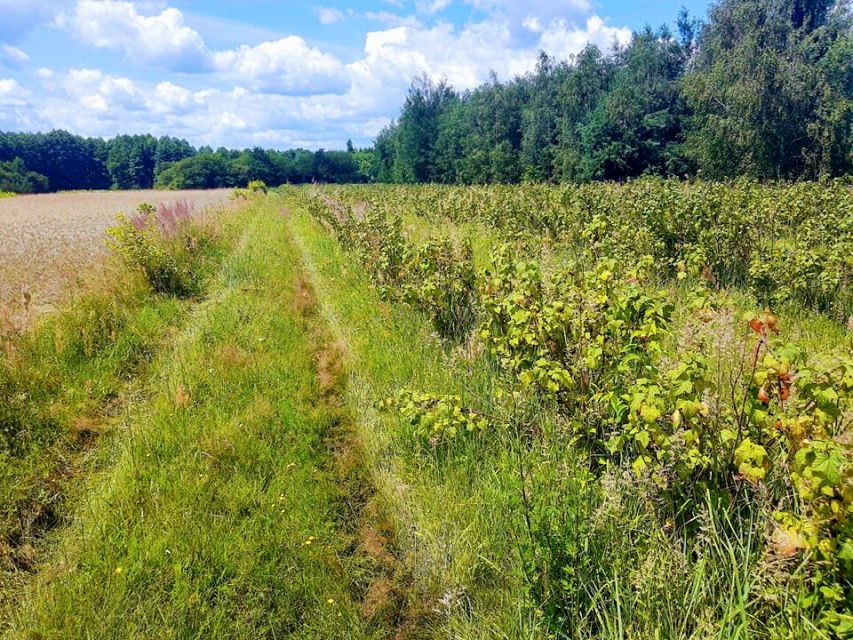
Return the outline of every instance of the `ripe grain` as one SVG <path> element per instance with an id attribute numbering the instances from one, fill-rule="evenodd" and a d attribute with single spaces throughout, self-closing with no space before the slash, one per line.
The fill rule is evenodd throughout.
<path id="1" fill-rule="evenodd" d="M 85 285 L 85 278 L 106 254 L 105 231 L 114 224 L 118 212 L 132 213 L 143 202 L 155 205 L 185 200 L 197 211 L 227 203 L 229 189 L 204 191 L 122 191 L 76 192 L 19 196 L 0 200 L 0 309 L 7 308 L 19 323 L 23 315 L 34 317 L 49 311 L 69 292 Z"/>

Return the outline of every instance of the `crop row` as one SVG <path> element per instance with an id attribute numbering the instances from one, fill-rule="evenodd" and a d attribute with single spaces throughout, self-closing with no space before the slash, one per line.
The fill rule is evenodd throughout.
<path id="1" fill-rule="evenodd" d="M 541 244 L 543 239 L 583 250 L 591 247 L 597 255 L 628 259 L 653 256 L 658 274 L 674 277 L 682 264 L 699 265 L 715 287 L 747 286 L 761 305 L 777 305 L 792 301 L 844 320 L 853 312 L 853 191 L 846 182 L 765 184 L 744 180 L 721 183 L 682 181 L 646 178 L 623 184 L 589 184 L 463 187 L 431 185 L 414 188 L 390 186 L 356 186 L 336 189 L 336 197 L 347 203 L 367 202 L 371 209 L 388 215 L 412 214 L 435 220 L 448 219 L 458 223 L 476 221 L 498 230 L 507 241 Z"/>

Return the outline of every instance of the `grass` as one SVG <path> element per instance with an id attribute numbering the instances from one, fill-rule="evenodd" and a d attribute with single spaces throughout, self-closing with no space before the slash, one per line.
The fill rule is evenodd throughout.
<path id="1" fill-rule="evenodd" d="M 69 294 L 90 288 L 90 281 L 100 272 L 105 256 L 105 230 L 115 225 L 117 212 L 131 213 L 143 202 L 159 205 L 188 201 L 200 212 L 208 208 L 215 209 L 227 204 L 228 189 L 208 191 L 126 191 L 70 192 L 19 196 L 0 203 L 0 244 L 3 248 L 0 264 L 0 307 L 8 306 L 13 317 L 22 315 L 21 292 L 31 293 L 30 317 L 35 318 L 50 314 L 67 305 Z"/>
<path id="2" fill-rule="evenodd" d="M 188 319 L 195 300 L 156 294 L 137 269 L 110 262 L 103 265 L 100 279 L 89 283 L 61 311 L 28 327 L 16 325 L 4 314 L 0 332 L 0 506 L 0 609 L 16 598 L 17 587 L 37 565 L 44 537 L 69 516 L 64 504 L 77 487 L 80 474 L 101 465 L 99 439 L 112 434 L 129 402 L 144 395 L 156 354 L 169 350 L 177 329 Z M 232 226 L 218 221 L 192 226 L 206 252 L 184 250 L 188 263 L 193 263 L 199 284 L 206 283 L 231 242 Z M 31 296 L 24 295 L 25 311 L 29 316 Z"/>
<path id="3" fill-rule="evenodd" d="M 340 415 L 325 399 L 317 374 L 315 332 L 296 303 L 299 259 L 283 232 L 281 219 L 269 205 L 247 214 L 244 239 L 223 268 L 212 292 L 177 338 L 175 350 L 155 363 L 151 398 L 128 406 L 121 436 L 109 447 L 110 469 L 94 477 L 81 495 L 74 520 L 57 538 L 54 551 L 44 563 L 12 619 L 10 637 L 85 638 L 98 628 L 100 638 L 374 637 L 375 633 L 360 612 L 357 589 L 346 571 L 354 541 L 338 524 L 347 513 L 328 444 Z"/>
<path id="4" fill-rule="evenodd" d="M 332 238 L 290 202 L 293 212 L 287 219 L 293 237 L 299 239 L 324 317 L 348 348 L 351 374 L 348 395 L 367 455 L 365 463 L 393 525 L 411 581 L 408 617 L 412 625 L 430 630 L 424 637 L 447 633 L 459 638 L 514 637 L 537 637 L 539 621 L 527 610 L 523 574 L 514 548 L 515 538 L 522 535 L 513 458 L 502 446 L 513 438 L 464 442 L 452 457 L 423 455 L 398 418 L 376 412 L 375 404 L 405 386 L 437 393 L 459 393 L 466 397 L 489 396 L 492 374 L 482 361 L 466 363 L 446 351 L 424 318 L 405 306 L 386 304 Z"/>
<path id="5" fill-rule="evenodd" d="M 41 538 L 65 517 L 65 495 L 83 469 L 95 463 L 98 451 L 91 446 L 114 427 L 126 403 L 142 391 L 140 384 L 150 373 L 151 358 L 166 346 L 174 328 L 186 319 L 188 304 L 152 295 L 138 278 L 125 274 L 116 288 L 81 295 L 62 311 L 23 336 L 0 338 L 0 345 L 5 352 L 0 358 L 0 490 L 0 585 L 8 578 L 14 585 L 21 572 L 32 570 Z M 0 588 L 3 602 L 15 597 L 14 589 Z"/>

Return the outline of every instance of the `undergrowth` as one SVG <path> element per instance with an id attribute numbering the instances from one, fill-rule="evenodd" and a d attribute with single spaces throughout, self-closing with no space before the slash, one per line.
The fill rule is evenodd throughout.
<path id="1" fill-rule="evenodd" d="M 97 446 L 103 473 L 84 477 L 73 501 L 74 526 L 58 527 L 38 554 L 9 537 L 4 558 L 31 573 L 10 624 L 13 637 L 179 637 L 647 639 L 840 639 L 853 637 L 853 463 L 853 354 L 847 233 L 851 199 L 841 185 L 682 184 L 651 179 L 625 185 L 454 189 L 449 187 L 255 188 L 243 194 L 248 212 L 230 232 L 197 224 L 181 212 L 144 210 L 112 233 L 123 275 L 108 292 L 88 296 L 32 333 L 6 339 L 2 374 L 5 492 L 21 491 L 17 505 L 38 504 L 26 482 L 54 469 L 45 452 L 64 454 L 71 429 L 84 450 L 104 423 L 118 425 L 121 435 Z M 30 509 L 31 530 L 49 531 L 58 511 Z M 198 302 L 184 330 L 165 328 Z M 147 393 L 126 397 L 144 369 Z M 27 509 L 9 510 L 7 531 Z"/>

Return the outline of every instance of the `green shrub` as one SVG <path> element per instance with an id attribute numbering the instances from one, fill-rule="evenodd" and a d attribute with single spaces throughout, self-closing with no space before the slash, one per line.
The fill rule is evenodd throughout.
<path id="1" fill-rule="evenodd" d="M 483 414 L 462 405 L 460 397 L 454 395 L 448 396 L 440 396 L 407 390 L 403 390 L 395 397 L 384 401 L 381 408 L 397 410 L 412 426 L 415 437 L 434 446 L 450 441 L 464 434 L 486 430 L 489 426 L 489 421 Z"/>
<path id="2" fill-rule="evenodd" d="M 119 216 L 119 224 L 108 231 L 112 239 L 111 247 L 130 267 L 139 269 L 155 292 L 183 298 L 199 295 L 202 291 L 205 278 L 209 275 L 208 265 L 220 250 L 214 226 L 207 224 L 200 224 L 193 219 L 191 213 L 182 210 L 178 207 L 172 209 L 161 207 L 157 209 L 149 205 L 141 205 L 137 214 L 131 217 Z"/>
<path id="3" fill-rule="evenodd" d="M 451 239 L 445 238 L 428 242 L 416 248 L 409 261 L 403 295 L 404 300 L 428 314 L 437 332 L 446 339 L 460 340 L 465 338 L 478 319 L 478 300 L 477 279 L 471 243 L 467 239 L 457 247 Z"/>
<path id="4" fill-rule="evenodd" d="M 471 243 L 467 239 L 458 245 L 448 238 L 431 240 L 421 245 L 413 245 L 403 234 L 401 218 L 369 208 L 364 214 L 356 214 L 354 210 L 320 194 L 308 195 L 306 207 L 310 214 L 334 232 L 344 248 L 355 252 L 386 300 L 400 298 L 428 314 L 437 332 L 446 340 L 462 340 L 469 334 L 477 319 L 477 278 Z"/>
<path id="5" fill-rule="evenodd" d="M 378 214 L 395 215 L 408 214 L 434 220 L 448 219 L 459 224 L 478 222 L 494 228 L 505 241 L 530 248 L 541 247 L 543 237 L 556 244 L 600 257 L 637 260 L 646 255 L 654 256 L 654 270 L 664 277 L 676 276 L 676 264 L 698 261 L 706 279 L 719 287 L 750 286 L 762 303 L 790 300 L 846 320 L 853 310 L 853 191 L 842 179 L 824 183 L 763 183 L 742 179 L 725 182 L 685 181 L 648 177 L 621 184 L 609 183 L 463 187 L 425 185 L 415 188 L 400 186 L 352 186 L 335 190 L 339 207 L 365 202 Z"/>

